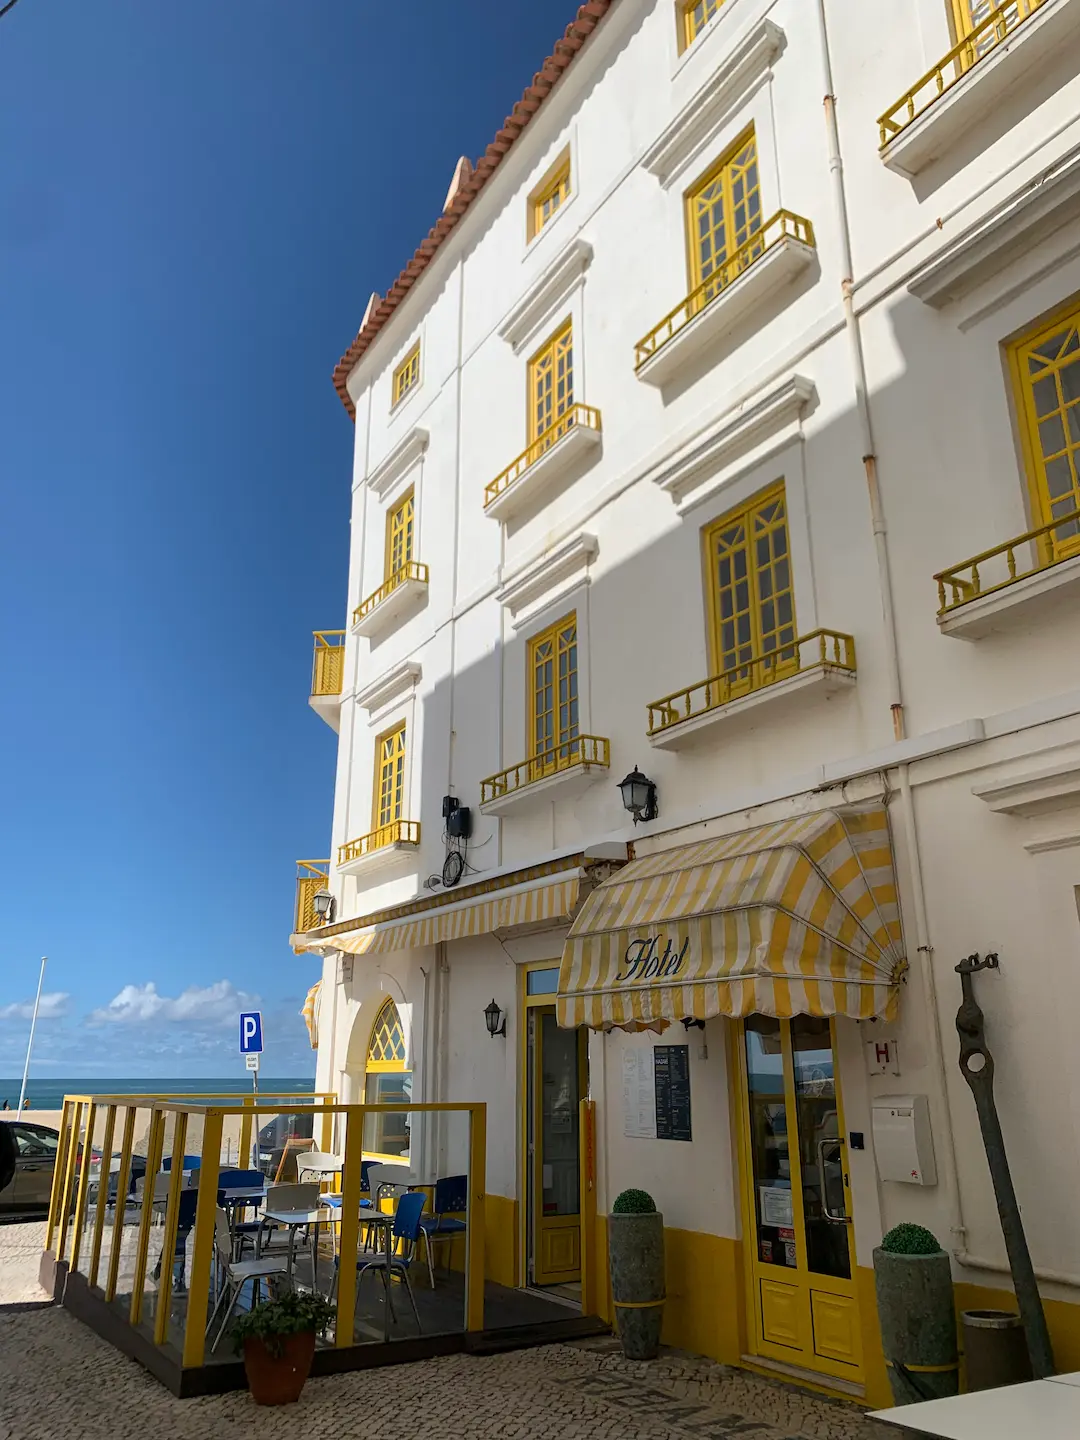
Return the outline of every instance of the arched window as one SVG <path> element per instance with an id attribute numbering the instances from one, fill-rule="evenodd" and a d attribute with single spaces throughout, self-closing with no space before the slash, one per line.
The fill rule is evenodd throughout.
<path id="1" fill-rule="evenodd" d="M 399 1013 L 393 999 L 387 999 L 379 1010 L 372 1029 L 366 1064 L 365 1099 L 368 1104 L 402 1104 L 407 1107 L 411 1097 L 411 1073 L 406 1067 L 406 1047 Z M 365 1152 L 372 1155 L 408 1159 L 410 1144 L 408 1109 L 404 1108 L 399 1112 L 386 1112 L 369 1116 L 365 1130 Z"/>

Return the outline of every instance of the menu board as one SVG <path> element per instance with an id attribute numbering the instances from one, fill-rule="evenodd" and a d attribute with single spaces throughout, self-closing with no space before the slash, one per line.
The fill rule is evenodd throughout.
<path id="1" fill-rule="evenodd" d="M 656 1133 L 658 1139 L 688 1141 L 692 1140 L 689 1059 L 689 1045 L 654 1046 Z"/>
<path id="2" fill-rule="evenodd" d="M 623 1053 L 623 1087 L 624 1133 L 629 1138 L 653 1138 L 688 1141 L 692 1140 L 689 1065 L 689 1047 L 685 1045 L 669 1046 L 636 1046 Z"/>

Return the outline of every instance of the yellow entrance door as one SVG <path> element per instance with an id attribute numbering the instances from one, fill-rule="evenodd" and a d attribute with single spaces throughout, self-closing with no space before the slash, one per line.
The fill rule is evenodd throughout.
<path id="1" fill-rule="evenodd" d="M 742 1054 L 746 1251 L 755 1352 L 763 1357 L 857 1383 L 862 1381 L 860 1330 L 854 1280 L 854 1254 L 842 1106 L 835 1057 L 833 1023 L 828 1019 L 800 1016 L 788 1021 L 755 1015 L 742 1023 Z"/>
<path id="2" fill-rule="evenodd" d="M 530 1280 L 535 1286 L 580 1282 L 581 1251 L 580 1222 L 579 1100 L 586 1094 L 586 1031 L 559 1028 L 554 1007 L 533 1007 L 528 1010 L 529 1044 L 528 1126 L 531 1233 L 530 1240 Z"/>

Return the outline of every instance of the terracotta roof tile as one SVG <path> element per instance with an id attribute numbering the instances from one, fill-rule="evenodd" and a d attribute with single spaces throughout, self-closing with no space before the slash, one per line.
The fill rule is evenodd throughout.
<path id="1" fill-rule="evenodd" d="M 383 299 L 373 307 L 352 344 L 335 367 L 332 381 L 349 415 L 355 419 L 355 410 L 346 385 L 348 376 L 480 192 L 488 180 L 616 0 L 585 0 L 523 95 L 456 194 L 454 200 L 440 216 Z"/>

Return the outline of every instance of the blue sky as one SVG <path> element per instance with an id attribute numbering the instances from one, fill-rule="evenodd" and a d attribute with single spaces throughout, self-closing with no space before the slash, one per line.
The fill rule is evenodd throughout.
<path id="1" fill-rule="evenodd" d="M 266 1074 L 305 1076 L 314 1069 L 298 1010 L 316 964 L 289 951 L 294 859 L 328 853 L 335 736 L 306 706 L 312 629 L 340 626 L 345 603 L 351 427 L 329 380 L 374 288 L 384 293 L 438 213 L 458 155 L 478 157 L 574 12 L 573 0 L 416 0 L 404 7 L 349 0 L 92 0 L 22 0 L 0 23 L 0 476 L 4 494 L 0 571 L 3 936 L 0 940 L 0 1076 L 20 1073 L 40 954 L 51 956 L 33 1071 L 41 1075 L 223 1076 L 237 1069 L 235 1015 L 244 1003 L 260 1004 L 266 1017 Z"/>

